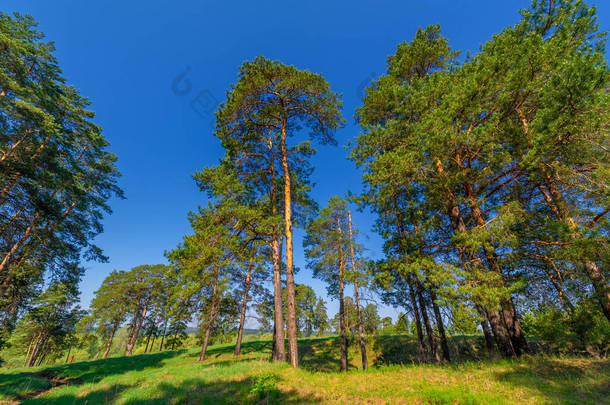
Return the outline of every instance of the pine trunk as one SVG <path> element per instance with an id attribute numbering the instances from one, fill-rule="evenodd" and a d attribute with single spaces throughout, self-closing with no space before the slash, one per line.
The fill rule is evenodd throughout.
<path id="1" fill-rule="evenodd" d="M 118 327 L 118 323 L 117 325 L 116 322 L 111 333 L 107 341 L 106 347 L 104 353 L 102 357 L 104 359 L 106 359 L 109 353 L 114 336 L 116 331 Z"/>
<path id="2" fill-rule="evenodd" d="M 440 358 L 437 351 L 436 345 L 436 341 L 433 330 L 427 312 L 425 301 L 422 292 L 422 288 L 417 279 L 415 277 L 416 291 L 419 302 L 420 308 L 424 323 L 429 344 L 430 352 L 432 358 L 436 363 L 440 363 Z"/>
<path id="3" fill-rule="evenodd" d="M 542 193 L 547 203 L 552 209 L 558 219 L 568 225 L 572 231 L 571 237 L 574 239 L 578 237 L 576 225 L 566 204 L 562 194 L 557 186 L 556 182 L 549 174 L 545 173 L 546 177 L 545 185 L 548 193 L 541 188 Z M 597 298 L 605 316 L 610 322 L 610 285 L 602 271 L 600 271 L 599 266 L 593 261 L 585 258 L 582 263 L 585 273 L 591 282 L 596 293 Z"/>
<path id="4" fill-rule="evenodd" d="M 210 336 L 213 329 L 216 316 L 218 302 L 218 274 L 220 262 L 219 264 L 218 262 L 215 268 L 213 289 L 211 301 L 211 306 L 203 342 L 199 359 L 199 363 L 205 360 L 206 353 L 209 341 Z"/>
<path id="5" fill-rule="evenodd" d="M 340 331 L 340 371 L 344 372 L 347 371 L 348 364 L 347 349 L 346 323 L 345 318 L 344 293 L 344 285 L 342 276 L 340 276 L 339 285 L 339 300 L 340 306 L 339 310 L 340 316 L 339 315 Z"/>
<path id="6" fill-rule="evenodd" d="M 240 321 L 234 354 L 235 358 L 240 355 L 241 343 L 243 335 L 244 326 L 247 307 L 248 295 L 250 286 L 251 274 L 254 257 L 255 256 L 251 255 L 247 274 L 244 285 L 244 290 L 241 309 Z"/>
<path id="7" fill-rule="evenodd" d="M 344 257 L 342 244 L 343 242 L 341 226 L 339 217 L 337 217 L 337 228 L 339 235 L 339 242 L 338 246 L 339 258 L 339 300 L 340 306 L 339 310 L 340 336 L 340 371 L 344 372 L 347 371 L 348 361 L 346 327 L 346 318 L 344 300 L 344 277 L 343 273 L 344 267 Z"/>
<path id="8" fill-rule="evenodd" d="M 433 309 L 435 315 L 437 327 L 439 331 L 439 336 L 443 358 L 445 361 L 449 362 L 451 361 L 449 348 L 447 340 L 444 326 L 440 310 L 436 302 L 436 295 L 434 291 L 434 287 L 432 285 L 430 288 L 430 292 Z"/>
<path id="9" fill-rule="evenodd" d="M 541 184 L 539 188 L 543 197 L 551 209 L 559 220 L 567 224 L 572 230 L 572 238 L 577 237 L 576 226 L 569 209 L 555 179 L 544 166 L 541 166 L 542 177 L 544 177 L 543 183 L 546 188 L 546 191 Z M 610 320 L 610 284 L 595 262 L 585 257 L 583 263 L 584 271 L 590 280 L 596 292 L 597 297 L 603 312 L 609 322 Z M 523 111 L 517 107 L 517 112 L 522 124 L 524 133 L 529 136 L 529 124 Z"/>
<path id="10" fill-rule="evenodd" d="M 409 289 L 409 295 L 415 319 L 418 339 L 418 353 L 420 361 L 424 361 L 426 353 L 420 310 L 418 305 L 415 291 L 416 291 L 413 279 L 412 274 L 408 274 L 406 279 Z M 402 223 L 400 219 L 397 201 L 393 200 L 394 205 L 397 229 L 401 240 L 404 240 L 404 232 Z M 404 251 L 400 253 L 404 256 Z"/>
<path id="11" fill-rule="evenodd" d="M 33 335 L 27 350 L 23 366 L 25 367 L 27 364 L 29 360 L 30 354 L 35 341 L 37 337 L 38 336 Z"/>
<path id="12" fill-rule="evenodd" d="M 493 332 L 495 341 L 498 348 L 501 354 L 505 357 L 511 357 L 515 354 L 510 340 L 506 333 L 505 329 L 502 322 L 499 311 L 497 309 L 491 310 L 487 309 L 487 315 L 491 328 Z"/>
<path id="13" fill-rule="evenodd" d="M 274 308 L 274 323 L 272 353 L 272 361 L 282 362 L 286 361 L 286 354 L 284 334 L 284 324 L 282 304 L 281 264 L 281 250 L 278 233 L 274 232 L 272 236 L 271 246 L 272 254 L 273 278 Z M 272 216 L 277 215 L 277 199 L 275 179 L 275 159 L 273 151 L 273 146 L 270 140 L 269 144 L 270 162 L 269 168 L 271 176 L 270 199 Z"/>
<path id="14" fill-rule="evenodd" d="M 165 319 L 164 328 L 163 334 L 162 337 L 159 348 L 159 352 L 163 350 L 164 341 L 166 336 L 167 329 L 168 323 L 168 319 Z"/>
<path id="15" fill-rule="evenodd" d="M 484 336 L 486 347 L 489 353 L 493 353 L 495 350 L 494 341 L 490 329 L 485 310 L 480 304 L 475 303 L 475 307 L 478 313 L 481 320 L 480 323 Z"/>
<path id="16" fill-rule="evenodd" d="M 72 346 L 69 346 L 69 347 L 65 361 L 65 364 L 67 364 L 69 360 L 69 357 L 71 352 Z"/>
<path id="17" fill-rule="evenodd" d="M 286 120 L 283 120 L 281 130 L 281 156 L 284 179 L 284 211 L 285 227 L 286 249 L 286 272 L 287 328 L 289 347 L 290 364 L 294 367 L 298 367 L 298 349 L 297 336 L 296 313 L 293 256 L 292 214 L 291 205 L 291 180 L 288 163 L 288 154 L 286 146 Z"/>
<path id="18" fill-rule="evenodd" d="M 147 311 L 150 298 L 150 294 L 144 304 L 139 315 L 133 332 L 128 340 L 127 345 L 126 352 L 126 356 L 131 356 L 139 335 L 139 332 Z"/>
<path id="19" fill-rule="evenodd" d="M 366 345 L 364 333 L 363 323 L 360 304 L 359 297 L 358 284 L 357 279 L 354 279 L 354 290 L 355 302 L 357 310 L 358 326 L 359 337 L 362 365 L 362 366 L 365 371 L 368 367 L 368 362 L 366 350 Z M 353 235 L 351 216 L 351 212 L 348 209 L 348 219 L 349 229 L 350 245 L 352 268 L 354 273 L 354 277 L 357 277 Z"/>
<path id="20" fill-rule="evenodd" d="M 413 309 L 414 316 L 416 324 L 416 328 L 418 340 L 418 349 L 420 361 L 424 361 L 426 352 L 420 310 L 417 301 L 414 287 L 411 278 L 408 282 L 409 290 L 409 294 L 411 302 Z"/>

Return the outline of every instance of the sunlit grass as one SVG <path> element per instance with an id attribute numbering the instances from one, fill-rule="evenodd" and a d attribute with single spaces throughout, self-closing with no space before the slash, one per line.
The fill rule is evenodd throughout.
<path id="1" fill-rule="evenodd" d="M 285 404 L 312 404 L 319 403 L 342 404 L 405 404 L 420 403 L 443 404 L 510 404 L 519 403 L 548 404 L 552 403 L 593 404 L 610 403 L 610 362 L 606 360 L 534 356 L 516 360 L 490 361 L 473 361 L 443 366 L 410 364 L 382 366 L 365 371 L 352 367 L 348 373 L 338 374 L 334 338 L 300 340 L 302 369 L 294 369 L 286 364 L 268 363 L 270 342 L 251 341 L 244 344 L 244 355 L 237 359 L 232 356 L 232 345 L 211 346 L 205 363 L 197 363 L 198 349 L 193 349 L 116 358 L 37 369 L 16 369 L 0 373 L 0 399 L 9 402 L 23 400 L 23 404 L 162 404 L 205 403 L 212 404 L 254 404 L 258 403 Z M 351 350 L 349 359 L 353 366 L 359 358 L 356 350 Z M 48 379 L 38 376 L 40 372 L 59 386 L 51 387 Z M 373 361 L 382 354 L 370 349 Z"/>

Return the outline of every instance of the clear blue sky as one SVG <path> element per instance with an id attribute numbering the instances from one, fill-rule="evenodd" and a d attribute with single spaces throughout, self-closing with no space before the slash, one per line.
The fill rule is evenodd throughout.
<path id="1" fill-rule="evenodd" d="M 322 74 L 334 90 L 343 94 L 344 114 L 349 123 L 336 135 L 341 146 L 359 134 L 353 119 L 354 110 L 360 103 L 361 89 L 370 78 L 384 72 L 386 57 L 395 51 L 397 43 L 412 38 L 418 26 L 440 23 L 442 31 L 455 49 L 473 52 L 494 33 L 519 20 L 518 10 L 529 5 L 529 0 L 499 1 L 450 0 L 446 1 L 213 1 L 139 1 L 3 0 L 3 12 L 17 11 L 33 15 L 50 40 L 55 41 L 60 64 L 68 81 L 93 101 L 94 110 L 114 153 L 119 157 L 118 165 L 123 176 L 119 182 L 128 199 L 112 201 L 113 214 L 104 220 L 105 232 L 95 240 L 110 258 L 109 264 L 88 263 L 86 275 L 81 285 L 83 306 L 87 306 L 94 292 L 111 269 L 128 269 L 139 264 L 164 262 L 163 252 L 174 247 L 189 230 L 186 213 L 205 201 L 189 175 L 196 170 L 216 163 L 222 153 L 217 140 L 211 133 L 213 114 L 209 111 L 224 98 L 225 91 L 236 79 L 238 65 L 258 54 Z M 361 190 L 360 174 L 346 157 L 343 147 L 321 147 L 314 161 L 315 199 L 323 205 L 331 195 Z M 301 240 L 302 234 L 299 230 L 295 243 L 296 264 L 301 267 L 297 282 L 311 285 L 326 297 L 324 284 L 312 279 L 310 271 L 304 268 Z M 369 231 L 373 221 L 369 213 L 355 215 L 355 223 L 370 236 L 366 241 L 372 255 L 380 256 L 380 240 Z M 608 29 L 610 2 L 595 1 L 602 28 Z M 176 78 L 184 71 L 190 84 L 190 92 L 183 81 L 174 85 Z M 337 311 L 338 303 L 328 300 L 331 316 Z M 393 316 L 398 312 L 384 307 L 381 314 Z"/>

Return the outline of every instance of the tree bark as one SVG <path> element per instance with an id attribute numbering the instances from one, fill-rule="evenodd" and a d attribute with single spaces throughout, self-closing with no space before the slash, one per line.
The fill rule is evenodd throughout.
<path id="1" fill-rule="evenodd" d="M 206 330 L 199 359 L 199 363 L 205 360 L 207 348 L 216 317 L 217 308 L 218 290 L 218 275 L 219 267 L 220 263 L 218 262 L 215 267 L 214 280 L 211 305 L 210 312 L 208 317 L 208 321 L 206 326 Z"/>
<path id="2" fill-rule="evenodd" d="M 339 318 L 340 324 L 340 371 L 344 372 L 347 371 L 348 364 L 347 351 L 347 346 L 346 325 L 345 316 L 344 293 L 344 285 L 343 278 L 341 275 L 339 278 L 339 302 L 340 306 L 339 310 L 340 314 Z"/>
<path id="3" fill-rule="evenodd" d="M 281 251 L 278 233 L 274 231 L 272 237 L 271 243 L 272 255 L 273 277 L 274 307 L 274 326 L 272 356 L 272 361 L 282 362 L 286 361 L 286 353 L 284 333 L 284 324 L 282 302 L 281 265 Z M 271 211 L 273 216 L 277 216 L 277 198 L 275 180 L 275 170 L 273 146 L 270 140 L 269 144 L 271 185 L 270 190 L 270 197 Z"/>
<path id="4" fill-rule="evenodd" d="M 577 238 L 576 224 L 573 219 L 562 193 L 557 185 L 557 182 L 543 165 L 541 171 L 544 178 L 542 182 L 547 189 L 543 190 L 542 184 L 539 188 L 545 200 L 558 219 L 568 225 L 572 231 L 572 238 Z M 585 257 L 583 261 L 584 272 L 590 279 L 603 312 L 609 322 L 610 320 L 610 284 L 595 262 Z M 516 110 L 523 127 L 523 132 L 529 136 L 529 124 L 525 115 L 519 106 Z"/>
<path id="5" fill-rule="evenodd" d="M 337 227 L 340 238 L 338 246 L 339 258 L 339 301 L 340 306 L 339 310 L 340 336 L 340 371 L 344 372 L 347 371 L 348 363 L 346 328 L 346 321 L 344 299 L 344 276 L 343 272 L 344 268 L 344 263 L 342 241 L 342 234 L 340 220 L 337 216 Z"/>
<path id="6" fill-rule="evenodd" d="M 433 309 L 435 315 L 437 327 L 439 331 L 439 336 L 443 358 L 445 361 L 449 362 L 451 361 L 449 348 L 447 340 L 444 326 L 440 310 L 436 302 L 436 295 L 434 291 L 434 285 L 429 288 L 430 292 Z"/>
<path id="7" fill-rule="evenodd" d="M 286 361 L 286 352 L 284 332 L 284 324 L 282 298 L 281 265 L 279 243 L 277 235 L 274 234 L 272 244 L 273 276 L 274 302 L 274 344 L 272 356 L 272 360 L 280 362 Z"/>
<path id="8" fill-rule="evenodd" d="M 563 222 L 569 226 L 571 230 L 571 238 L 574 239 L 578 237 L 576 225 L 561 193 L 554 179 L 547 173 L 545 174 L 547 178 L 545 183 L 548 193 L 542 193 L 545 200 L 555 214 L 558 220 Z M 610 284 L 603 273 L 595 262 L 584 257 L 582 264 L 585 273 L 590 280 L 593 287 L 602 310 L 609 322 L 610 320 Z"/>
<path id="9" fill-rule="evenodd" d="M 293 259 L 292 221 L 291 198 L 291 180 L 288 163 L 288 154 L 286 144 L 286 119 L 284 119 L 281 128 L 281 157 L 284 179 L 284 211 L 285 227 L 286 249 L 286 280 L 287 328 L 289 347 L 290 362 L 293 367 L 298 367 L 298 353 L 297 332 L 296 317 L 295 294 Z"/>
<path id="10" fill-rule="evenodd" d="M 118 327 L 118 323 L 115 323 L 113 327 L 112 331 L 107 342 L 106 347 L 104 353 L 102 357 L 104 359 L 106 359 L 109 353 L 111 347 L 112 341 L 114 337 L 116 331 Z"/>
<path id="11" fill-rule="evenodd" d="M 423 331 L 420 310 L 418 305 L 414 287 L 411 278 L 409 278 L 408 282 L 410 300 L 413 308 L 414 316 L 416 324 L 416 328 L 418 340 L 418 349 L 420 361 L 424 361 L 426 352 Z"/>
<path id="12" fill-rule="evenodd" d="M 406 279 L 409 290 L 409 294 L 416 324 L 416 327 L 418 339 L 418 353 L 420 361 L 424 361 L 425 359 L 426 352 L 421 319 L 420 312 L 417 302 L 412 274 L 408 274 Z M 393 200 L 394 205 L 396 222 L 397 229 L 401 240 L 404 240 L 404 230 L 399 215 L 398 205 L 396 199 Z M 401 247 L 401 252 L 404 260 L 404 253 Z"/>
<path id="13" fill-rule="evenodd" d="M 362 364 L 363 369 L 366 370 L 368 367 L 368 362 L 366 350 L 366 344 L 364 334 L 363 322 L 362 317 L 359 296 L 356 265 L 355 256 L 352 225 L 351 217 L 351 213 L 348 209 L 348 220 L 349 228 L 350 246 L 352 267 L 354 274 L 354 293 L 356 306 L 357 310 L 359 338 Z"/>
<path id="14" fill-rule="evenodd" d="M 436 342 L 433 331 L 427 312 L 425 301 L 422 292 L 422 287 L 419 282 L 419 280 L 415 277 L 416 293 L 419 301 L 420 307 L 421 312 L 426 330 L 431 356 L 436 363 L 440 363 L 440 358 L 438 354 L 436 346 Z"/>
<path id="15" fill-rule="evenodd" d="M 141 310 L 138 311 L 139 315 L 135 323 L 133 333 L 130 333 L 127 343 L 125 356 L 131 356 L 139 335 L 139 332 L 147 311 L 150 300 L 151 294 L 149 292 Z"/>
<path id="16" fill-rule="evenodd" d="M 72 348 L 71 344 L 69 347 L 65 361 L 65 364 L 67 364 L 69 360 L 70 353 Z"/>
<path id="17" fill-rule="evenodd" d="M 151 330 L 148 335 L 147 338 L 144 354 L 145 353 L 149 352 L 148 351 L 149 346 L 151 339 L 152 334 L 152 330 Z"/>
<path id="18" fill-rule="evenodd" d="M 250 286 L 251 274 L 254 258 L 253 252 L 251 255 L 247 273 L 244 285 L 244 290 L 241 309 L 240 321 L 234 354 L 235 358 L 240 355 L 241 345 L 242 340 L 245 321 L 246 312 L 247 308 L 248 295 Z"/>
<path id="19" fill-rule="evenodd" d="M 23 366 L 26 367 L 29 361 L 31 351 L 33 347 L 34 343 L 38 337 L 39 336 L 33 335 L 27 350 Z"/>
<path id="20" fill-rule="evenodd" d="M 508 334 L 514 353 L 518 356 L 526 353 L 528 349 L 527 342 L 522 332 L 518 319 L 517 313 L 511 297 L 508 295 L 500 299 L 502 314 Z M 463 185 L 466 191 L 466 195 L 470 202 L 471 213 L 476 225 L 482 228 L 486 228 L 486 223 L 481 210 L 476 202 L 476 197 L 471 184 L 467 183 Z M 490 272 L 498 274 L 498 280 L 503 286 L 505 282 L 503 273 L 496 254 L 493 250 L 489 252 L 486 248 L 482 248 Z"/>
<path id="21" fill-rule="evenodd" d="M 507 335 L 501 319 L 499 311 L 497 309 L 491 310 L 487 309 L 487 317 L 494 335 L 494 339 L 499 350 L 505 357 L 511 357 L 515 354 L 512 345 L 511 341 Z"/>
<path id="22" fill-rule="evenodd" d="M 154 344 L 154 338 L 152 341 L 153 345 L 150 345 L 151 339 L 156 329 L 156 323 L 158 319 L 159 315 L 159 313 L 155 313 L 154 319 L 149 332 L 148 335 L 147 341 L 144 354 L 145 353 L 147 353 L 150 347 L 151 352 Z"/>
<path id="23" fill-rule="evenodd" d="M 41 333 L 36 341 L 29 359 L 27 366 L 30 367 L 34 366 L 39 358 L 39 356 L 45 343 L 46 343 L 47 337 L 46 333 L 42 332 Z"/>
<path id="24" fill-rule="evenodd" d="M 166 335 L 168 323 L 168 319 L 165 319 L 164 328 L 163 334 L 162 337 L 159 348 L 158 352 L 162 351 L 164 343 L 164 342 Z"/>
<path id="25" fill-rule="evenodd" d="M 486 310 L 479 304 L 475 302 L 475 307 L 478 313 L 481 320 L 480 324 L 483 331 L 486 347 L 489 353 L 494 353 L 494 341 L 490 329 L 487 319 Z"/>
<path id="26" fill-rule="evenodd" d="M 487 316 L 498 348 L 503 355 L 509 357 L 513 355 L 512 345 L 507 335 L 497 310 L 487 310 Z M 447 190 L 447 208 L 452 228 L 454 234 L 458 232 L 466 232 L 467 230 L 461 211 L 454 194 L 451 190 Z M 479 266 L 479 261 L 477 255 L 472 251 L 460 246 L 456 247 L 462 260 L 468 259 L 472 266 Z M 443 165 L 440 159 L 436 159 L 436 166 L 440 177 L 444 176 L 444 170 Z"/>

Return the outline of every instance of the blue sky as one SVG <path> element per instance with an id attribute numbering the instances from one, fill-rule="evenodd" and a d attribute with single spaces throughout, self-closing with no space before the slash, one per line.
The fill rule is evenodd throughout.
<path id="1" fill-rule="evenodd" d="M 519 20 L 518 10 L 529 5 L 527 0 L 499 1 L 454 0 L 450 1 L 231 1 L 139 1 L 3 0 L 2 11 L 29 13 L 40 23 L 39 27 L 56 43 L 58 58 L 67 80 L 93 101 L 92 107 L 114 153 L 119 156 L 118 167 L 123 174 L 120 183 L 128 199 L 112 201 L 113 214 L 104 220 L 105 232 L 95 240 L 110 258 L 109 263 L 88 263 L 86 275 L 81 285 L 83 305 L 87 306 L 94 292 L 111 269 L 128 269 L 139 264 L 165 262 L 163 252 L 174 247 L 189 230 L 186 213 L 204 202 L 204 194 L 198 191 L 190 176 L 196 170 L 216 163 L 222 152 L 218 140 L 212 135 L 213 109 L 223 100 L 226 90 L 236 79 L 238 65 L 259 55 L 320 73 L 329 81 L 333 90 L 342 93 L 347 125 L 337 133 L 338 145 L 344 145 L 360 133 L 353 119 L 354 109 L 359 106 L 362 89 L 371 78 L 384 72 L 386 59 L 401 41 L 410 40 L 419 26 L 440 23 L 442 31 L 455 49 L 473 52 L 494 33 Z M 346 156 L 344 147 L 320 147 L 314 161 L 315 198 L 322 206 L 332 195 L 361 190 L 360 174 Z M 296 276 L 297 282 L 312 285 L 317 292 L 326 297 L 325 284 L 311 278 L 311 272 L 304 268 L 301 231 L 296 231 L 295 262 L 303 270 Z M 363 240 L 373 257 L 380 257 L 380 240 L 369 231 L 374 219 L 368 213 L 355 213 L 354 222 L 369 237 Z M 602 29 L 607 29 L 610 18 L 610 2 L 596 1 Z M 327 299 L 331 317 L 337 310 L 339 304 Z M 397 310 L 382 308 L 381 314 L 395 317 Z"/>

